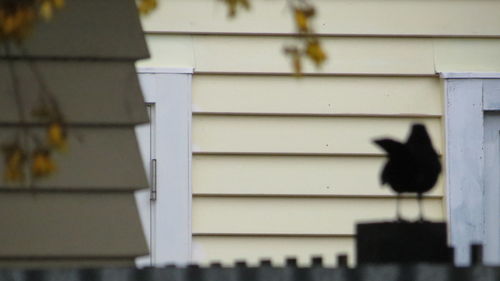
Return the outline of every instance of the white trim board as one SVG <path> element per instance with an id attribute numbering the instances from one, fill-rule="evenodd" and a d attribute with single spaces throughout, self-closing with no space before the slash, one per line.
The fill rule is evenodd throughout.
<path id="1" fill-rule="evenodd" d="M 487 195 L 492 194 L 491 187 L 499 190 L 500 186 L 492 187 L 488 184 L 488 180 L 492 175 L 498 177 L 498 171 L 493 171 L 490 164 L 485 166 L 485 135 L 491 135 L 490 128 L 496 127 L 491 124 L 485 127 L 485 116 L 487 112 L 500 111 L 500 73 L 486 75 L 455 73 L 441 76 L 446 78 L 445 112 L 446 148 L 446 160 L 448 215 L 450 224 L 451 242 L 456 251 L 455 261 L 459 265 L 469 265 L 470 243 L 483 243 L 486 249 L 485 254 L 485 261 L 491 263 L 500 263 L 497 255 L 492 253 L 500 250 L 492 248 L 499 244 L 490 236 L 486 236 L 486 230 L 492 225 L 485 219 L 490 216 L 486 205 L 489 201 Z M 500 162 L 500 155 L 489 155 L 495 157 Z"/>
<path id="2" fill-rule="evenodd" d="M 153 74 L 193 74 L 194 72 L 194 68 L 179 68 L 159 67 L 137 67 L 137 73 L 140 74 L 144 74 L 148 73 Z"/>
<path id="3" fill-rule="evenodd" d="M 151 250 L 154 254 L 152 266 L 163 266 L 167 264 L 185 265 L 191 262 L 191 246 L 192 242 L 191 217 L 192 194 L 191 189 L 191 121 L 192 117 L 191 106 L 191 85 L 192 77 L 191 73 L 140 72 L 139 77 L 146 102 L 154 105 L 154 130 L 151 134 L 152 138 L 151 143 L 155 144 L 153 157 L 156 161 L 156 183 L 157 187 L 156 200 L 150 204 L 152 215 L 156 220 L 151 227 L 152 237 L 156 238 Z"/>
<path id="4" fill-rule="evenodd" d="M 482 84 L 481 80 L 446 80 L 446 112 L 445 117 L 446 143 L 446 173 L 447 177 L 446 182 L 448 214 L 451 236 L 451 243 L 455 248 L 456 263 L 462 265 L 469 264 L 469 244 L 474 243 L 480 243 L 484 241 L 483 187 L 482 183 L 483 175 L 483 146 Z"/>
<path id="5" fill-rule="evenodd" d="M 440 77 L 444 79 L 499 79 L 500 77 L 500 73 L 474 72 L 467 73 L 459 72 L 441 72 L 443 73 L 439 73 Z"/>
<path id="6" fill-rule="evenodd" d="M 497 171 L 495 172 L 485 173 L 485 180 L 484 178 L 485 188 L 485 240 L 487 244 L 484 250 L 485 258 L 485 262 L 496 265 L 500 264 L 500 178 L 499 174 L 500 168 L 500 163 L 499 159 L 500 151 L 500 112 L 487 112 L 485 115 L 485 138 L 484 147 L 485 157 L 484 166 L 487 171 Z"/>

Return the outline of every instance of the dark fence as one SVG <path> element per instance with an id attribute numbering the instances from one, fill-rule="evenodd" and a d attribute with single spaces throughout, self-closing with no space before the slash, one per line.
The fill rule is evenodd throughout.
<path id="1" fill-rule="evenodd" d="M 247 267 L 241 264 L 228 268 L 215 264 L 209 267 L 202 268 L 197 266 L 136 269 L 132 268 L 80 269 L 58 269 L 26 270 L 6 269 L 0 270 L 0 281 L 143 281 L 355 281 L 359 280 L 382 281 L 445 281 L 452 280 L 489 281 L 500 280 L 500 267 L 475 266 L 471 267 L 456 267 L 449 265 L 417 264 L 409 265 L 365 265 L 354 268 L 329 268 L 318 265 L 305 268 L 295 266 L 291 264 L 283 267 L 276 267 L 266 264 L 256 267 Z"/>

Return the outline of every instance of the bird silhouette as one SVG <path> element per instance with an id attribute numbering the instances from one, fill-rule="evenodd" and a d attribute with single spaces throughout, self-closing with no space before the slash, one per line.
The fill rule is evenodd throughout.
<path id="1" fill-rule="evenodd" d="M 431 140 L 424 125 L 420 124 L 413 124 L 411 132 L 405 144 L 391 139 L 378 139 L 373 142 L 387 152 L 388 160 L 381 174 L 381 180 L 382 184 L 388 184 L 397 194 L 397 218 L 401 221 L 400 208 L 400 197 L 402 193 L 416 193 L 418 201 L 420 221 L 423 221 L 422 202 L 423 193 L 427 192 L 433 188 L 436 183 L 441 171 L 441 166 L 438 155 L 433 147 Z"/>

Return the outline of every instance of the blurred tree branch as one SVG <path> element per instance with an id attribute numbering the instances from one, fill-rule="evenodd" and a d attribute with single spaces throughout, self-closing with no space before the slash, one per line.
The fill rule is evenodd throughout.
<path id="1" fill-rule="evenodd" d="M 302 76 L 302 62 L 304 58 L 312 61 L 317 68 L 320 68 L 326 60 L 327 56 L 321 45 L 320 38 L 315 32 L 313 26 L 313 21 L 317 13 L 313 4 L 308 0 L 286 0 L 291 12 L 297 35 L 295 36 L 296 42 L 295 44 L 291 44 L 284 47 L 284 53 L 290 57 L 293 71 L 296 76 Z M 233 18 L 237 15 L 239 8 L 250 10 L 251 6 L 249 0 L 221 0 L 227 5 L 228 11 L 228 17 Z"/>

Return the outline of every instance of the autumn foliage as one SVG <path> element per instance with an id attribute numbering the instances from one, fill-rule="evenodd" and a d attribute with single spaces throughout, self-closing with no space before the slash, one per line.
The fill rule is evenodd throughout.
<path id="1" fill-rule="evenodd" d="M 31 109 L 24 108 L 22 101 L 21 93 L 17 90 L 15 74 L 10 66 L 14 95 L 17 101 L 20 124 L 18 133 L 10 140 L 0 145 L 4 160 L 4 181 L 14 183 L 23 183 L 52 175 L 56 170 L 56 163 L 52 157 L 55 152 L 67 151 L 68 147 L 68 129 L 62 111 L 59 107 L 58 102 L 47 87 L 39 94 L 40 104 Z M 0 4 L 0 43 L 13 42 L 22 49 L 23 40 L 28 37 L 36 24 L 41 20 L 49 21 L 55 17 L 56 12 L 64 12 L 65 0 L 2 0 Z M 320 40 L 313 28 L 313 21 L 316 15 L 316 10 L 309 0 L 286 0 L 289 5 L 296 31 L 293 36 L 296 40 L 296 44 L 288 45 L 284 48 L 285 54 L 290 57 L 293 71 L 296 76 L 302 76 L 303 60 L 308 58 L 317 68 L 321 67 L 328 57 L 322 48 Z M 251 7 L 250 0 L 219 0 L 225 3 L 228 9 L 228 16 L 232 18 L 236 16 L 239 9 L 249 10 Z M 140 14 L 147 14 L 157 8 L 157 0 L 135 0 Z M 44 128 L 43 137 L 30 131 L 29 126 L 25 120 L 27 112 L 31 112 L 32 117 Z M 32 70 L 37 78 L 37 83 L 44 84 L 42 74 L 31 64 Z M 7 56 L 9 55 L 8 44 L 4 44 Z M 12 60 L 7 60 L 8 64 L 12 64 Z"/>
<path id="2" fill-rule="evenodd" d="M 292 1 L 291 6 L 292 7 L 294 23 L 298 34 L 297 39 L 298 43 L 288 46 L 284 48 L 285 53 L 291 57 L 294 73 L 299 76 L 302 74 L 302 59 L 305 58 L 310 59 L 316 67 L 320 68 L 326 60 L 327 56 L 323 49 L 322 50 L 320 39 L 315 33 L 313 28 L 312 21 L 316 15 L 315 7 L 307 1 L 302 0 L 300 1 Z"/>
<path id="3" fill-rule="evenodd" d="M 285 54 L 290 57 L 292 64 L 292 68 L 296 76 L 301 76 L 303 71 L 302 67 L 304 58 L 311 60 L 316 67 L 320 68 L 326 60 L 327 56 L 323 49 L 319 38 L 313 28 L 313 20 L 316 15 L 316 11 L 313 5 L 307 0 L 286 0 L 291 10 L 295 27 L 297 33 L 295 36 L 297 42 L 295 44 L 287 45 L 284 49 Z M 220 0 L 225 3 L 228 9 L 228 17 L 233 18 L 237 15 L 237 11 L 241 8 L 248 10 L 251 8 L 249 0 Z"/>
<path id="4" fill-rule="evenodd" d="M 26 61 L 29 65 L 31 70 L 36 78 L 33 82 L 41 84 L 41 90 L 38 94 L 39 103 L 33 108 L 27 108 L 19 91 L 18 80 L 11 60 L 7 59 L 10 71 L 13 93 L 16 101 L 19 121 L 18 131 L 13 135 L 11 139 L 0 144 L 1 152 L 3 156 L 4 166 L 3 177 L 6 182 L 28 184 L 32 181 L 52 175 L 56 170 L 56 164 L 53 158 L 53 153 L 66 151 L 68 147 L 68 131 L 65 119 L 56 99 L 43 79 L 43 75 L 31 61 Z M 0 43 L 14 42 L 23 53 L 23 40 L 28 38 L 35 25 L 41 20 L 48 21 L 53 19 L 56 11 L 64 12 L 65 0 L 2 0 L 0 4 Z M 135 0 L 140 14 L 147 14 L 156 8 L 157 4 L 156 0 Z M 25 120 L 29 112 L 36 124 L 30 124 Z M 33 126 L 43 128 L 42 133 L 31 130 Z M 5 51 L 8 58 L 10 52 L 8 44 L 4 44 Z"/>

